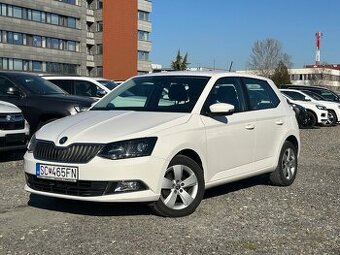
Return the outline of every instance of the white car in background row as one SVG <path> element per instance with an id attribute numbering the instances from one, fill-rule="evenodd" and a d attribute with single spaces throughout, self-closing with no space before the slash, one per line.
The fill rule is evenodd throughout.
<path id="1" fill-rule="evenodd" d="M 281 89 L 280 90 L 281 92 L 286 99 L 291 103 L 295 103 L 305 107 L 309 116 L 309 121 L 308 126 L 312 127 L 313 126 L 317 124 L 323 124 L 327 122 L 328 118 L 328 112 L 326 107 L 320 104 L 317 104 L 307 100 L 303 97 L 303 98 L 299 96 L 294 95 L 296 94 L 288 95 Z"/>
<path id="2" fill-rule="evenodd" d="M 24 167 L 27 184 L 24 188 L 31 193 L 68 199 L 101 202 L 145 202 L 152 203 L 152 208 L 161 215 L 175 217 L 187 215 L 193 212 L 201 202 L 205 189 L 230 182 L 262 174 L 267 174 L 272 185 L 287 186 L 293 184 L 297 171 L 297 159 L 300 146 L 299 129 L 294 112 L 271 80 L 265 78 L 234 73 L 196 72 L 173 72 L 153 74 L 135 77 L 122 84 L 94 105 L 89 111 L 55 121 L 42 127 L 32 138 L 24 158 Z"/>
<path id="3" fill-rule="evenodd" d="M 55 84 L 62 89 L 72 95 L 82 96 L 86 97 L 90 97 L 97 100 L 109 93 L 111 90 L 103 84 L 95 79 L 96 78 L 77 76 L 43 76 L 41 77 Z"/>
<path id="4" fill-rule="evenodd" d="M 336 124 L 340 119 L 340 103 L 330 101 L 322 100 L 323 98 L 317 94 L 313 92 L 309 91 L 305 91 L 290 89 L 281 89 L 280 91 L 286 95 L 296 100 L 300 100 L 305 102 L 307 101 L 311 102 L 315 104 L 324 106 L 328 112 L 327 115 L 327 119 L 323 124 L 328 126 Z"/>
<path id="5" fill-rule="evenodd" d="M 29 139 L 29 125 L 23 116 L 20 109 L 14 105 L 0 100 L 0 152 L 3 151 L 25 149 Z"/>

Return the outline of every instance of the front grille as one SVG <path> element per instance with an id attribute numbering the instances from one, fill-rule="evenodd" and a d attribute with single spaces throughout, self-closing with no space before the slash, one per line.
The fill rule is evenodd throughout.
<path id="1" fill-rule="evenodd" d="M 54 162 L 71 163 L 87 163 L 96 156 L 99 151 L 104 145 L 98 144 L 73 144 L 67 147 L 57 147 L 53 142 L 45 141 L 38 141 L 34 150 L 34 157 L 37 159 Z"/>
<path id="2" fill-rule="evenodd" d="M 40 179 L 33 175 L 25 173 L 27 185 L 34 190 L 45 192 L 60 194 L 74 196 L 80 196 L 84 197 L 95 196 L 101 196 L 105 194 L 105 190 L 107 189 L 108 185 L 111 186 L 111 182 L 105 181 L 83 181 L 71 182 L 59 181 L 44 179 Z"/>
<path id="3" fill-rule="evenodd" d="M 25 121 L 23 115 L 19 113 L 13 114 L 7 114 L 1 113 L 0 116 L 0 130 L 17 130 L 24 129 L 25 125 Z"/>

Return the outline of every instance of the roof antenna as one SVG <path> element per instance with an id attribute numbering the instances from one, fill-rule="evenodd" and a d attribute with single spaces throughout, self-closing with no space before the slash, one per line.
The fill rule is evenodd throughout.
<path id="1" fill-rule="evenodd" d="M 233 62 L 234 61 L 231 61 L 229 68 L 228 72 L 229 71 L 230 73 L 232 68 Z"/>

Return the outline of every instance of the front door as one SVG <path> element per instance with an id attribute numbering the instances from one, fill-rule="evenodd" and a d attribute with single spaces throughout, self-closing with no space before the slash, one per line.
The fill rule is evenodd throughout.
<path id="1" fill-rule="evenodd" d="M 226 116 L 209 116 L 209 114 L 202 114 L 201 118 L 206 130 L 207 144 L 207 162 L 209 170 L 207 174 L 207 182 L 219 182 L 226 178 L 231 178 L 235 176 L 251 170 L 253 161 L 255 140 L 256 123 L 256 119 L 253 113 L 246 110 L 245 98 L 240 80 L 233 77 L 227 77 L 217 81 L 208 97 L 203 110 L 215 103 L 226 103 L 234 105 L 235 111 L 232 115 Z"/>

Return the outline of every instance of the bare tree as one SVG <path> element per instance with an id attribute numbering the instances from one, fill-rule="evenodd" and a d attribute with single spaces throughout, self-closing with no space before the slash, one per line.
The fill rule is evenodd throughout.
<path id="1" fill-rule="evenodd" d="M 281 61 L 288 69 L 292 65 L 290 56 L 287 54 L 282 52 L 282 45 L 277 39 L 268 38 L 262 41 L 256 41 L 253 46 L 249 61 L 248 62 L 248 68 L 252 70 L 257 74 L 262 76 L 269 77 L 274 73 L 275 67 L 276 69 Z"/>

